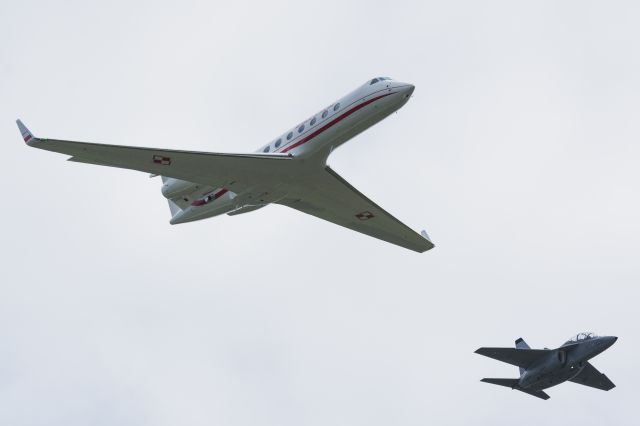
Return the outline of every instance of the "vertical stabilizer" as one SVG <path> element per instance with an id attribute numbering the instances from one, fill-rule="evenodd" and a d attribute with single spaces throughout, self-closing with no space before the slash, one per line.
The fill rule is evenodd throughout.
<path id="1" fill-rule="evenodd" d="M 516 349 L 530 349 L 530 347 L 522 337 L 520 337 L 515 341 L 515 345 Z M 521 376 L 525 370 L 525 369 L 521 367 L 519 368 L 520 374 Z"/>

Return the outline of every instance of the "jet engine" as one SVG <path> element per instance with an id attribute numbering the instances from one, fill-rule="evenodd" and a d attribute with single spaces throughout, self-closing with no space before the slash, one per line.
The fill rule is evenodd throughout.
<path id="1" fill-rule="evenodd" d="M 168 199 L 173 199 L 182 197 L 182 196 L 190 194 L 198 190 L 202 186 L 199 184 L 182 180 L 172 178 L 168 178 L 164 183 L 161 190 L 164 197 Z"/>

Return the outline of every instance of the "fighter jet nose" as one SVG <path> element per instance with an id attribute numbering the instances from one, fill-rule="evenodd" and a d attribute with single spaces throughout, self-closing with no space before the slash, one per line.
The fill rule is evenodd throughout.
<path id="1" fill-rule="evenodd" d="M 607 336 L 605 340 L 606 342 L 606 348 L 610 347 L 611 346 L 617 341 L 618 337 L 614 336 Z"/>

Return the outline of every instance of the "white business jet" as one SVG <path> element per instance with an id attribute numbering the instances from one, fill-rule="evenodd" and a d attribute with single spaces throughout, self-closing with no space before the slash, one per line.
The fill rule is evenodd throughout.
<path id="1" fill-rule="evenodd" d="M 162 176 L 163 183 L 162 194 L 167 198 L 172 216 L 169 223 L 177 224 L 203 219 L 223 214 L 236 215 L 252 211 L 273 203 L 283 205 L 376 238 L 419 252 L 424 252 L 434 247 L 425 231 L 418 234 L 359 192 L 326 164 L 327 158 L 334 149 L 399 109 L 406 103 L 414 90 L 413 85 L 396 81 L 386 77 L 379 77 L 371 80 L 262 147 L 255 154 L 230 154 L 122 146 L 36 138 L 19 119 L 17 123 L 25 142 L 32 147 L 70 155 L 69 161 L 136 170 Z"/>

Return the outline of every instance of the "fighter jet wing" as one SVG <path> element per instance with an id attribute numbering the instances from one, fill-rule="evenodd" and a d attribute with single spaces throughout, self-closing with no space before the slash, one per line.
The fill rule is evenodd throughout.
<path id="1" fill-rule="evenodd" d="M 547 355 L 549 350 L 533 349 L 503 348 L 486 347 L 482 347 L 474 352 L 491 358 L 523 368 L 527 368 L 534 362 L 543 356 Z"/>
<path id="2" fill-rule="evenodd" d="M 270 183 L 278 184 L 286 177 L 290 169 L 292 157 L 280 154 L 229 154 L 148 148 L 37 138 L 27 129 L 21 121 L 17 119 L 17 124 L 26 143 L 31 147 L 71 155 L 70 161 L 106 166 L 130 169 L 208 185 L 219 185 L 235 192 L 243 191 L 252 185 Z"/>
<path id="3" fill-rule="evenodd" d="M 423 252 L 435 247 L 425 232 L 418 234 L 365 196 L 335 172 L 328 165 L 324 171 L 319 173 L 300 183 L 305 191 L 279 201 L 278 203 L 350 229 L 397 245 L 418 252 Z"/>
<path id="4" fill-rule="evenodd" d="M 578 375 L 570 380 L 572 382 L 583 385 L 607 391 L 613 389 L 615 386 L 606 375 L 598 371 L 594 366 L 587 362 L 586 364 Z"/>

